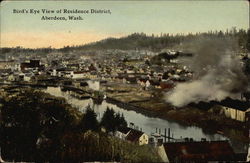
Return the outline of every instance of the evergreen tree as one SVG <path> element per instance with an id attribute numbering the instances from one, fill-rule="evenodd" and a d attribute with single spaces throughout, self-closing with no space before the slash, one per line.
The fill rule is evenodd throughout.
<path id="1" fill-rule="evenodd" d="M 103 115 L 101 122 L 101 126 L 102 126 L 109 132 L 114 132 L 116 127 L 114 126 L 116 126 L 115 117 L 115 113 L 113 109 L 111 107 L 111 110 L 108 106 L 107 108 Z"/>
<path id="2" fill-rule="evenodd" d="M 238 43 L 240 48 L 245 49 L 246 49 L 247 41 L 247 32 L 244 30 L 242 29 L 241 28 L 237 34 L 238 38 Z"/>
<path id="3" fill-rule="evenodd" d="M 250 59 L 248 58 L 245 62 L 245 72 L 248 76 L 250 73 Z"/>
<path id="4" fill-rule="evenodd" d="M 116 129 L 118 129 L 120 127 L 127 127 L 127 123 L 125 119 L 123 114 L 121 115 L 120 113 L 116 113 L 115 116 L 116 125 Z"/>
<path id="5" fill-rule="evenodd" d="M 248 29 L 247 34 L 247 39 L 246 48 L 248 51 L 249 53 L 250 51 L 250 29 Z"/>
<path id="6" fill-rule="evenodd" d="M 106 111 L 105 111 L 101 121 L 101 125 L 109 132 L 113 132 L 117 130 L 120 127 L 126 127 L 127 125 L 127 123 L 125 119 L 123 113 L 122 115 L 119 113 L 115 113 L 113 109 L 107 108 Z"/>
<path id="7" fill-rule="evenodd" d="M 99 127 L 99 124 L 97 120 L 97 116 L 95 112 L 93 112 L 95 111 L 91 109 L 90 106 L 87 106 L 87 107 L 86 111 L 81 120 L 80 124 L 80 128 L 84 131 L 90 130 L 97 131 Z"/>

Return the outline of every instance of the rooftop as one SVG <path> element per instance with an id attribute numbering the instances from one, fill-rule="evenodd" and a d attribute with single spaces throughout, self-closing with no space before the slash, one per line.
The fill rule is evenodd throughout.
<path id="1" fill-rule="evenodd" d="M 167 155 L 170 161 L 176 161 L 174 160 L 182 161 L 180 160 L 191 161 L 225 161 L 229 160 L 229 161 L 234 159 L 234 153 L 232 148 L 228 142 L 229 141 L 205 141 L 203 142 L 184 142 L 164 143 L 164 147 Z"/>
<path id="2" fill-rule="evenodd" d="M 126 140 L 133 142 L 134 142 L 138 141 L 140 137 L 144 134 L 142 131 L 140 131 L 133 129 L 130 128 L 131 130 L 127 136 L 126 135 Z"/>
<path id="3" fill-rule="evenodd" d="M 120 127 L 118 130 L 118 131 L 124 133 L 122 134 L 127 134 L 131 129 L 132 128 L 124 127 Z"/>

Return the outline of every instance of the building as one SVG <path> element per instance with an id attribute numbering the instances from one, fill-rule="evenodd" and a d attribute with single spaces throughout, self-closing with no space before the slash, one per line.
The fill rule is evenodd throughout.
<path id="1" fill-rule="evenodd" d="M 240 101 L 238 100 L 233 100 L 228 98 L 222 101 L 221 101 L 220 105 L 221 105 L 223 109 L 223 113 L 224 113 L 226 117 L 237 120 L 238 121 L 244 122 L 249 121 L 249 117 L 247 116 L 250 111 L 250 104 L 247 102 Z"/>
<path id="2" fill-rule="evenodd" d="M 131 129 L 127 127 L 123 127 L 121 128 L 120 128 L 116 131 L 115 136 L 123 140 L 125 140 L 126 136 L 128 135 L 131 130 Z"/>
<path id="3" fill-rule="evenodd" d="M 136 144 L 142 145 L 147 144 L 148 144 L 148 134 L 147 136 L 144 132 L 133 129 L 132 128 L 125 138 L 125 140 L 132 142 Z"/>
<path id="4" fill-rule="evenodd" d="M 120 128 L 116 131 L 115 136 L 121 139 L 126 140 L 133 143 L 140 145 L 148 144 L 148 135 L 141 131 L 137 130 L 127 127 L 123 128 Z"/>
<path id="5" fill-rule="evenodd" d="M 11 68 L 15 67 L 16 64 L 15 63 L 12 59 L 11 61 L 0 61 L 0 69 L 13 69 Z"/>
<path id="6" fill-rule="evenodd" d="M 224 114 L 227 117 L 238 121 L 245 122 L 249 121 L 250 116 L 250 103 L 246 101 L 235 100 L 233 99 L 228 98 L 224 100 L 223 100 L 220 102 L 213 102 L 211 106 L 215 105 L 220 106 L 221 109 L 219 111 L 220 114 Z M 218 112 L 218 107 L 211 107 L 210 112 Z"/>
<path id="7" fill-rule="evenodd" d="M 235 159 L 235 154 L 232 148 L 228 142 L 229 141 L 202 141 L 200 142 L 176 142 L 164 143 L 164 147 L 168 162 L 200 162 L 198 163 L 207 162 L 215 162 L 234 161 Z"/>
<path id="8" fill-rule="evenodd" d="M 27 69 L 35 69 L 44 70 L 45 67 L 43 67 L 45 66 L 40 64 L 40 60 L 30 60 L 30 62 L 25 62 L 21 63 L 21 70 L 23 71 Z"/>
<path id="9" fill-rule="evenodd" d="M 228 118 L 236 120 L 242 122 L 246 122 L 250 121 L 250 103 L 247 101 L 242 101 L 229 98 L 227 98 L 219 102 L 215 101 L 212 101 L 208 103 L 206 102 L 200 102 L 196 104 L 192 103 L 188 105 L 201 109 L 206 110 L 212 113 L 219 114 L 221 114 L 227 117 Z"/>

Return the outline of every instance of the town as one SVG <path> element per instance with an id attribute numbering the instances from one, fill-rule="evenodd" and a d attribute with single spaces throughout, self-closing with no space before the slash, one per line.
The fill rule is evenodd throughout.
<path id="1" fill-rule="evenodd" d="M 155 158 L 157 154 L 158 161 L 168 162 L 183 161 L 246 161 L 249 141 L 250 104 L 249 104 L 250 94 L 247 87 L 238 91 L 239 87 L 233 88 L 231 83 L 232 93 L 239 95 L 235 100 L 229 96 L 221 100 L 213 99 L 209 100 L 191 101 L 184 105 L 176 105 L 166 98 L 181 84 L 191 83 L 197 80 L 197 72 L 190 66 L 182 64 L 186 60 L 195 60 L 195 53 L 181 48 L 181 43 L 177 49 L 162 49 L 158 50 L 145 48 L 124 49 L 118 48 L 108 48 L 98 49 L 98 45 L 102 46 L 126 39 L 150 39 L 155 40 L 169 37 L 165 35 L 161 37 L 150 37 L 136 33 L 125 38 L 105 40 L 95 44 L 81 47 L 65 47 L 60 49 L 44 48 L 40 49 L 8 48 L 1 48 L 1 59 L 0 64 L 1 98 L 2 130 L 13 128 L 17 122 L 8 119 L 8 112 L 5 108 L 11 108 L 10 101 L 26 106 L 33 96 L 43 105 L 64 105 L 73 110 L 75 119 L 83 114 L 82 122 L 91 110 L 93 115 L 84 125 L 89 124 L 88 129 L 105 133 L 112 137 L 141 146 L 146 146 L 144 150 L 150 150 Z M 146 115 L 143 120 L 152 117 L 156 122 L 158 118 L 163 119 L 165 123 L 176 123 L 184 127 L 191 126 L 196 126 L 195 130 L 203 133 L 203 137 L 196 137 L 195 133 L 187 136 L 182 128 L 180 133 L 170 126 L 161 127 L 161 123 L 149 127 L 135 119 L 140 114 Z M 232 52 L 241 66 L 241 70 L 248 79 L 250 72 L 249 65 L 250 61 L 249 54 L 243 48 Z M 60 121 L 59 115 L 40 119 L 40 124 L 46 123 L 50 124 L 48 130 Z M 36 144 L 49 143 L 49 137 L 44 133 L 37 137 Z M 1 159 L 12 159 L 11 155 L 4 150 L 5 144 L 1 141 Z M 110 116 L 106 115 L 109 122 L 103 122 L 106 112 L 111 112 L 111 116 L 119 118 L 111 122 Z M 122 154 L 118 153 L 120 159 L 113 156 L 107 160 L 121 161 Z M 207 138 L 206 134 L 216 136 L 220 137 L 216 139 Z M 222 33 L 214 33 L 213 35 L 220 37 Z M 97 117 L 97 122 L 93 122 L 93 117 Z M 228 32 L 224 37 L 232 35 Z M 39 95 L 39 91 L 47 94 Z M 117 126 L 110 127 L 114 122 Z M 95 107 L 101 109 L 96 112 Z M 121 119 L 126 122 L 120 124 Z M 99 127 L 93 127 L 97 123 Z M 148 161 L 154 161 L 147 157 Z M 86 159 L 92 161 L 91 157 Z M 134 117 L 130 112 L 133 111 Z M 110 110 L 108 105 L 112 106 Z M 84 101 L 87 105 L 82 104 Z"/>

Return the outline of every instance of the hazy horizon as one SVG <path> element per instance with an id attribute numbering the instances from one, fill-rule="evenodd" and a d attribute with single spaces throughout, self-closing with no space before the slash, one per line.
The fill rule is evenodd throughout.
<path id="1" fill-rule="evenodd" d="M 249 2 L 245 1 L 82 1 L 84 2 L 76 1 L 71 2 L 67 1 L 48 1 L 44 2 L 40 1 L 6 1 L 1 3 L 1 43 L 0 47 L 13 47 L 20 46 L 26 48 L 41 48 L 45 47 L 60 48 L 65 46 L 82 45 L 102 40 L 111 37 L 122 37 L 136 32 L 141 33 L 160 35 L 162 33 L 176 34 L 180 33 L 184 34 L 220 30 L 225 31 L 234 27 L 247 30 L 249 27 Z M 87 9 L 109 9 L 112 14 L 92 14 L 86 15 L 82 14 L 71 14 L 77 16 L 82 15 L 84 20 L 67 21 L 51 20 L 41 20 L 40 16 L 54 16 L 49 14 L 14 14 L 13 9 L 21 10 L 24 9 L 55 9 L 67 9 L 71 10 L 76 9 L 80 10 Z M 64 14 L 58 14 L 57 16 L 61 16 Z"/>
<path id="2" fill-rule="evenodd" d="M 91 41 L 86 43 L 74 44 L 66 44 L 60 47 L 52 47 L 51 45 L 42 47 L 25 47 L 18 45 L 10 47 L 4 46 L 6 47 L 0 47 L 1 48 L 15 48 L 20 47 L 26 49 L 39 49 L 46 48 L 59 49 L 69 46 L 69 47 L 78 46 L 83 46 L 97 42 L 108 39 L 112 38 L 117 39 L 119 39 L 130 36 L 131 35 L 136 33 L 140 34 L 144 32 L 133 32 L 135 33 L 130 33 L 126 35 L 116 36 L 109 36 L 102 38 L 98 40 Z M 150 37 L 150 36 L 154 35 L 154 37 L 160 37 L 161 34 L 165 34 L 174 35 L 172 36 L 180 35 L 187 36 L 189 34 L 193 34 L 200 33 L 199 32 L 193 33 L 189 32 L 191 33 L 185 33 L 187 34 L 181 33 L 172 34 L 170 33 L 152 33 L 150 34 L 144 33 L 145 35 Z M 216 32 L 217 31 L 217 32 L 222 31 L 224 33 L 227 31 L 225 30 L 226 31 L 222 30 L 214 30 L 212 32 Z M 210 31 L 200 32 L 201 34 L 202 33 L 211 32 L 211 30 Z M 228 30 L 229 32 L 233 27 L 229 29 Z M 239 30 L 238 28 L 237 30 Z"/>

